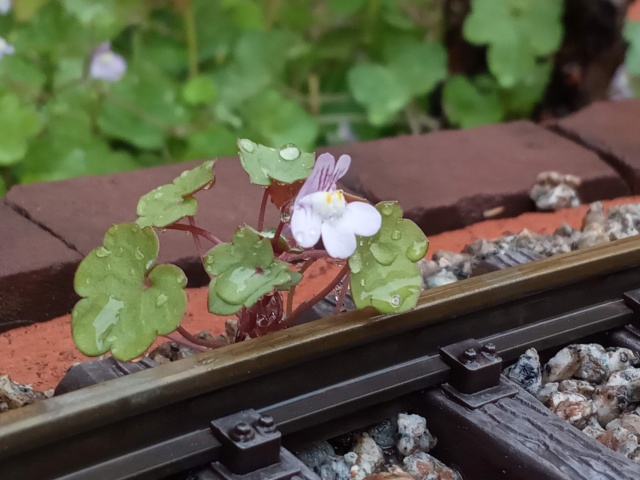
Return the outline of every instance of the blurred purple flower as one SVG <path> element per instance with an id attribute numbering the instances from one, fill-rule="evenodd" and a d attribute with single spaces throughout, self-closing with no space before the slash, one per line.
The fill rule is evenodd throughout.
<path id="1" fill-rule="evenodd" d="M 294 202 L 291 220 L 291 229 L 296 242 L 303 248 L 313 247 L 322 236 L 324 247 L 331 257 L 344 259 L 351 256 L 357 250 L 356 235 L 371 236 L 377 233 L 381 226 L 381 215 L 376 208 L 367 203 L 361 202 L 347 203 L 341 190 L 336 190 L 336 182 L 345 175 L 350 165 L 351 159 L 348 155 L 341 155 L 337 162 L 331 154 L 325 153 L 319 156 L 310 175 L 305 182 Z"/>
<path id="2" fill-rule="evenodd" d="M 12 4 L 12 0 L 0 0 L 0 14 L 7 14 L 11 9 Z"/>
<path id="3" fill-rule="evenodd" d="M 11 55 L 15 53 L 15 49 L 13 45 L 9 44 L 4 38 L 0 37 L 0 58 L 1 60 L 3 56 L 7 55 Z"/>
<path id="4" fill-rule="evenodd" d="M 127 67 L 125 59 L 121 56 L 111 51 L 111 43 L 107 40 L 97 47 L 92 54 L 89 69 L 89 75 L 91 78 L 104 80 L 110 82 L 115 82 L 119 80 L 126 71 Z"/>

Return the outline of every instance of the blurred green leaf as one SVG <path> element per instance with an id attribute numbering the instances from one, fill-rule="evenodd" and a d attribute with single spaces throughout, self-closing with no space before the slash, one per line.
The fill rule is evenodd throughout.
<path id="1" fill-rule="evenodd" d="M 37 114 L 20 100 L 15 94 L 7 93 L 0 96 L 0 134 L 0 166 L 6 166 L 14 164 L 20 161 L 26 155 L 28 144 L 28 140 L 39 132 L 41 125 Z"/>
<path id="2" fill-rule="evenodd" d="M 396 45 L 395 51 L 388 59 L 388 65 L 398 80 L 412 96 L 425 94 L 431 91 L 441 81 L 447 76 L 447 55 L 443 44 L 438 42 L 411 42 Z"/>
<path id="3" fill-rule="evenodd" d="M 410 99 L 411 95 L 401 80 L 394 74 L 390 68 L 381 65 L 363 63 L 353 66 L 348 74 L 348 80 L 349 88 L 355 100 L 365 107 L 370 122 L 375 126 L 380 126 L 388 122 L 401 110 L 406 106 Z"/>
<path id="4" fill-rule="evenodd" d="M 236 139 L 237 137 L 235 133 L 223 126 L 214 124 L 201 131 L 192 132 L 186 136 L 187 146 L 186 151 L 182 154 L 182 159 L 187 160 L 209 158 L 221 156 L 233 156 L 237 154 Z"/>
<path id="5" fill-rule="evenodd" d="M 130 360 L 140 355 L 151 346 L 157 335 L 166 335 L 177 328 L 186 310 L 187 298 L 185 291 L 187 279 L 182 270 L 173 265 L 155 265 L 159 247 L 157 236 L 151 227 L 141 228 L 135 224 L 119 224 L 110 228 L 105 235 L 102 246 L 91 251 L 80 264 L 76 272 L 74 283 L 75 290 L 82 298 L 73 309 L 71 322 L 74 341 L 79 350 L 90 356 L 98 356 L 110 350 L 114 357 L 120 360 Z"/>
<path id="6" fill-rule="evenodd" d="M 105 134 L 128 142 L 140 148 L 161 148 L 169 135 L 172 128 L 188 122 L 188 115 L 186 109 L 178 100 L 177 89 L 170 79 L 148 65 L 144 70 L 137 72 L 129 72 L 118 82 L 112 85 L 98 118 L 98 125 Z"/>
<path id="7" fill-rule="evenodd" d="M 304 150 L 311 150 L 315 144 L 318 133 L 318 126 L 316 120 L 309 114 L 296 102 L 286 98 L 274 90 L 269 90 L 245 103 L 241 113 L 246 118 L 247 128 L 252 137 L 263 143 L 274 145 L 284 145 L 288 143 L 294 143 Z"/>
<path id="8" fill-rule="evenodd" d="M 510 89 L 502 89 L 500 94 L 501 102 L 508 117 L 515 118 L 519 118 L 528 117 L 532 112 L 534 108 L 540 101 L 544 94 L 552 73 L 553 67 L 552 62 L 548 61 L 537 64 L 532 72 L 531 72 L 519 83 Z"/>
<path id="9" fill-rule="evenodd" d="M 560 45 L 563 33 L 562 19 L 563 3 L 556 0 L 473 0 L 471 13 L 466 18 L 463 30 L 465 39 L 476 45 L 488 45 L 487 59 L 490 71 L 498 80 L 502 87 L 510 88 L 520 82 L 534 70 L 537 57 L 552 54 Z"/>
<path id="10" fill-rule="evenodd" d="M 26 22 L 32 19 L 32 17 L 50 0 L 12 0 L 12 9 L 14 17 L 18 22 Z"/>
<path id="11" fill-rule="evenodd" d="M 368 0 L 329 0 L 328 4 L 332 11 L 340 15 L 345 16 L 350 16 L 354 14 L 365 6 Z"/>
<path id="12" fill-rule="evenodd" d="M 18 95 L 21 99 L 26 100 L 35 101 L 43 91 L 47 78 L 42 69 L 20 53 L 21 52 L 17 52 L 13 55 L 4 56 L 0 62 L 0 78 L 10 90 Z"/>
<path id="13" fill-rule="evenodd" d="M 358 237 L 358 245 L 356 251 L 349 259 L 350 275 L 351 281 L 350 286 L 354 301 L 358 308 L 372 306 L 382 313 L 395 313 L 409 310 L 415 306 L 421 290 L 422 277 L 416 262 L 423 258 L 428 248 L 429 243 L 423 232 L 413 222 L 402 218 L 403 211 L 396 202 L 382 202 L 375 206 L 382 215 L 382 225 L 380 231 L 372 237 Z"/>
<path id="14" fill-rule="evenodd" d="M 182 95 L 186 103 L 191 105 L 206 104 L 214 101 L 217 95 L 217 90 L 215 85 L 210 77 L 205 75 L 199 75 L 188 80 L 183 87 L 182 91 Z"/>
<path id="15" fill-rule="evenodd" d="M 7 190 L 6 183 L 2 177 L 0 177 L 0 196 L 6 195 L 5 194 Z"/>
<path id="16" fill-rule="evenodd" d="M 475 84 L 465 77 L 461 76 L 455 76 L 448 80 L 443 89 L 443 102 L 444 110 L 450 122 L 463 128 L 499 122 L 504 116 L 503 108 L 500 102 L 497 85 L 491 85 L 491 78 L 485 88 L 479 88 L 477 79 Z"/>

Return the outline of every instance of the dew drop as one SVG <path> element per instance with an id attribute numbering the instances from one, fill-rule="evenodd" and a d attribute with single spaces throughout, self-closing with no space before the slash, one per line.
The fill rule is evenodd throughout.
<path id="1" fill-rule="evenodd" d="M 393 263 L 397 256 L 397 253 L 395 252 L 383 243 L 378 242 L 372 244 L 370 248 L 371 253 L 377 262 L 382 265 L 389 265 Z"/>
<path id="2" fill-rule="evenodd" d="M 190 171 L 187 170 L 183 171 L 180 175 L 181 179 L 182 178 L 186 177 L 189 173 L 189 172 Z"/>
<path id="3" fill-rule="evenodd" d="M 401 232 L 398 230 L 394 230 L 392 233 L 391 238 L 394 240 L 400 240 L 401 238 Z"/>
<path id="4" fill-rule="evenodd" d="M 287 211 L 283 211 L 282 213 L 281 211 L 281 218 L 280 218 L 283 223 L 289 222 L 291 218 L 291 214 Z"/>
<path id="5" fill-rule="evenodd" d="M 365 287 L 365 280 L 363 279 L 361 279 L 359 283 L 360 283 L 361 287 Z"/>
<path id="6" fill-rule="evenodd" d="M 280 149 L 279 153 L 281 158 L 288 161 L 293 161 L 300 157 L 301 153 L 300 149 L 296 146 L 292 144 L 287 144 Z"/>
<path id="7" fill-rule="evenodd" d="M 255 150 L 256 144 L 252 141 L 248 139 L 240 139 L 238 142 L 239 147 L 246 152 L 251 153 Z"/>
<path id="8" fill-rule="evenodd" d="M 163 193 L 159 191 L 154 194 L 153 198 L 157 200 L 158 199 L 160 199 L 163 195 Z"/>
<path id="9" fill-rule="evenodd" d="M 96 250 L 96 256 L 100 258 L 103 258 L 108 256 L 111 255 L 112 252 L 104 247 L 100 247 L 100 248 Z"/>
<path id="10" fill-rule="evenodd" d="M 177 283 L 179 283 L 179 284 L 183 282 L 183 278 L 182 276 L 178 276 L 177 279 Z"/>
<path id="11" fill-rule="evenodd" d="M 393 203 L 391 202 L 385 202 L 382 207 L 382 214 L 386 216 L 390 216 L 393 211 Z"/>
<path id="12" fill-rule="evenodd" d="M 162 294 L 159 294 L 156 300 L 156 305 L 157 307 L 161 307 L 164 303 L 165 304 L 168 298 L 165 294 L 161 293 Z"/>
<path id="13" fill-rule="evenodd" d="M 136 250 L 134 255 L 137 260 L 141 260 L 144 258 L 144 254 L 143 253 L 140 249 L 141 248 L 136 247 Z"/>
<path id="14" fill-rule="evenodd" d="M 397 307 L 400 306 L 402 298 L 398 295 L 393 295 L 390 300 L 390 302 L 393 307 Z"/>
<path id="15" fill-rule="evenodd" d="M 361 271 L 362 267 L 362 260 L 360 254 L 356 253 L 354 253 L 349 259 L 349 266 L 352 273 L 357 273 Z"/>

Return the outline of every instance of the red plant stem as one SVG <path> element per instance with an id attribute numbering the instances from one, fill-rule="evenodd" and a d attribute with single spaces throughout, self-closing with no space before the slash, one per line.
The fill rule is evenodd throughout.
<path id="1" fill-rule="evenodd" d="M 281 220 L 278 225 L 274 234 L 274 236 L 272 239 L 272 246 L 274 250 L 275 251 L 276 251 L 278 247 L 278 243 L 285 224 L 286 223 Z"/>
<path id="2" fill-rule="evenodd" d="M 257 231 L 262 232 L 264 225 L 265 215 L 266 211 L 266 207 L 269 195 L 268 190 L 269 189 L 265 187 L 263 197 L 261 203 L 258 222 Z"/>
<path id="3" fill-rule="evenodd" d="M 207 271 L 204 259 L 204 251 L 202 247 L 202 244 L 198 235 L 192 235 L 193 239 L 199 256 L 201 260 L 203 267 L 209 276 L 212 277 Z M 188 220 L 191 227 L 197 228 L 195 224 L 195 220 L 193 216 L 188 216 Z"/>
<path id="4" fill-rule="evenodd" d="M 336 300 L 335 314 L 341 313 L 344 301 L 348 290 L 350 277 L 348 272 L 343 280 L 338 298 Z"/>
<path id="5" fill-rule="evenodd" d="M 201 228 L 195 226 L 175 223 L 164 227 L 166 229 L 186 231 L 204 238 L 208 240 L 215 245 L 221 244 L 223 242 L 210 232 Z"/>
<path id="6" fill-rule="evenodd" d="M 286 313 L 287 317 L 292 314 L 293 306 L 293 301 L 294 295 L 296 288 L 296 284 L 290 288 L 287 296 L 287 300 Z M 315 259 L 309 259 L 304 263 L 298 271 L 298 273 L 302 274 L 314 263 Z"/>
<path id="7" fill-rule="evenodd" d="M 174 342 L 182 345 L 188 348 L 190 348 L 201 352 L 210 350 L 206 347 L 199 345 L 193 343 L 184 338 L 179 337 L 171 334 L 163 335 L 166 338 Z"/>
<path id="8" fill-rule="evenodd" d="M 182 326 L 178 326 L 176 330 L 180 335 L 182 335 L 185 339 L 194 344 L 209 348 L 217 348 L 226 345 L 223 341 L 215 340 L 211 341 L 200 338 L 194 335 L 189 332 Z"/>
<path id="9" fill-rule="evenodd" d="M 289 325 L 298 318 L 310 308 L 330 293 L 340 281 L 348 272 L 349 268 L 347 263 L 342 268 L 332 282 L 329 283 L 324 289 L 319 292 L 310 300 L 303 303 L 287 317 L 285 323 Z"/>
<path id="10" fill-rule="evenodd" d="M 287 253 L 283 253 L 277 258 L 284 261 L 290 263 L 296 262 L 302 260 L 315 259 L 324 258 L 328 258 L 329 254 L 324 250 L 310 250 L 297 254 Z"/>

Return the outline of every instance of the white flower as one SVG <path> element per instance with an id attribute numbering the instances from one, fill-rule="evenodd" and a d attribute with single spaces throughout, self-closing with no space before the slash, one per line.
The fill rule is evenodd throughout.
<path id="1" fill-rule="evenodd" d="M 103 43 L 95 49 L 90 59 L 89 74 L 91 78 L 99 79 L 111 82 L 118 81 L 126 71 L 127 67 L 127 63 L 123 57 L 111 51 L 111 45 L 108 41 Z"/>
<path id="2" fill-rule="evenodd" d="M 348 155 L 342 155 L 336 163 L 332 154 L 325 153 L 319 156 L 310 175 L 305 182 L 294 202 L 291 223 L 292 234 L 299 246 L 306 248 L 313 247 L 319 240 L 321 235 L 325 248 L 331 257 L 344 259 L 352 255 L 356 248 L 356 235 L 371 236 L 377 233 L 381 226 L 381 216 L 377 209 L 371 205 L 363 202 L 355 202 L 347 203 L 341 190 L 336 190 L 336 183 L 347 171 L 350 165 L 351 159 Z"/>
<path id="3" fill-rule="evenodd" d="M 0 14 L 8 14 L 11 9 L 12 4 L 12 0 L 0 0 Z"/>
<path id="4" fill-rule="evenodd" d="M 9 44 L 4 38 L 0 37 L 0 60 L 3 56 L 7 55 L 11 55 L 15 53 L 15 49 L 13 45 Z"/>

